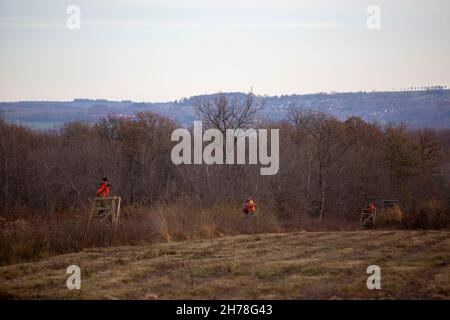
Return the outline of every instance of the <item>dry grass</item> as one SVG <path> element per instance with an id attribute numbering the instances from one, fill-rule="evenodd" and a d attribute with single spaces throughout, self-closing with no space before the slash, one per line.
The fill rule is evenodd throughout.
<path id="1" fill-rule="evenodd" d="M 45 259 L 39 262 L 17 264 L 0 268 L 0 297 L 22 299 L 38 298 L 89 299 L 303 299 L 391 298 L 420 299 L 450 299 L 450 233 L 446 231 L 358 231 L 354 232 L 308 232 L 233 236 L 207 240 L 197 240 L 140 246 L 90 249 Z M 66 268 L 72 264 L 80 265 L 82 272 L 82 290 L 67 290 L 65 283 L 67 277 Z M 373 264 L 380 265 L 382 290 L 367 290 L 366 285 L 366 268 Z"/>
<path id="2" fill-rule="evenodd" d="M 253 220 L 245 219 L 239 209 L 222 206 L 218 205 L 210 208 L 205 208 L 197 204 L 188 202 L 182 203 L 176 202 L 169 205 L 163 204 L 157 204 L 149 208 L 136 206 L 130 206 L 122 210 L 120 223 L 115 230 L 110 222 L 89 221 L 87 211 L 79 210 L 68 210 L 64 212 L 45 215 L 35 214 L 23 210 L 23 212 L 0 216 L 0 265 L 5 265 L 28 261 L 35 261 L 48 256 L 79 251 L 86 248 L 150 244 L 171 241 L 181 241 L 201 239 L 210 239 L 227 235 L 245 234 L 282 231 L 273 214 L 261 212 Z"/>

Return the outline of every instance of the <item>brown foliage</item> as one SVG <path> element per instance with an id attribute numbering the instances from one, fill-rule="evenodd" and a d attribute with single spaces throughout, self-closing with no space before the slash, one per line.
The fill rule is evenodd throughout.
<path id="1" fill-rule="evenodd" d="M 258 165 L 174 165 L 171 161 L 171 133 L 178 125 L 169 119 L 150 113 L 137 114 L 132 120 L 112 116 L 94 125 L 78 122 L 69 123 L 59 130 L 36 131 L 0 120 L 0 212 L 2 229 L 0 251 L 3 262 L 35 258 L 43 254 L 69 252 L 87 247 L 157 241 L 186 240 L 241 233 L 272 232 L 291 230 L 334 230 L 351 229 L 357 226 L 360 212 L 370 198 L 400 200 L 404 226 L 412 228 L 437 228 L 448 226 L 450 202 L 450 130 L 411 130 L 403 125 L 389 125 L 385 127 L 353 117 L 342 122 L 325 114 L 291 107 L 287 121 L 276 122 L 259 122 L 259 127 L 280 129 L 280 170 L 276 176 L 260 176 Z M 112 182 L 112 193 L 123 198 L 123 219 L 116 233 L 112 233 L 109 226 L 93 224 L 87 227 L 85 219 L 88 201 L 93 196 L 103 175 Z M 263 106 L 250 95 L 245 103 L 224 101 L 222 97 L 199 109 L 217 111 L 213 114 L 226 121 L 223 130 L 232 125 L 249 126 L 253 123 L 253 115 Z M 253 221 L 242 219 L 241 204 L 250 194 L 255 198 L 261 214 Z M 207 125 L 219 126 L 213 119 Z M 432 200 L 440 205 L 430 204 Z"/>

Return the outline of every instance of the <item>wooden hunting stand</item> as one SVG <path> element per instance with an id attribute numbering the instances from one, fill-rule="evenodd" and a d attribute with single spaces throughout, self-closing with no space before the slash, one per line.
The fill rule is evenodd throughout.
<path id="1" fill-rule="evenodd" d="M 365 209 L 362 211 L 360 219 L 360 227 L 366 229 L 366 228 L 370 228 L 372 227 L 375 220 L 377 208 L 375 207 L 373 212 L 369 212 Z"/>
<path id="2" fill-rule="evenodd" d="M 92 199 L 89 221 L 93 219 L 98 219 L 101 221 L 109 220 L 116 226 L 119 221 L 120 208 L 121 202 L 121 198 L 116 196 L 110 196 L 106 197 L 96 197 Z"/>
<path id="3" fill-rule="evenodd" d="M 364 229 L 371 228 L 374 224 L 377 213 L 377 208 L 380 208 L 380 210 L 384 210 L 386 209 L 401 205 L 399 200 L 375 200 L 377 201 L 372 201 L 376 204 L 373 212 L 371 213 L 366 209 L 363 210 L 361 214 L 360 221 L 360 227 Z M 380 214 L 382 214 L 382 211 L 380 211 Z"/>

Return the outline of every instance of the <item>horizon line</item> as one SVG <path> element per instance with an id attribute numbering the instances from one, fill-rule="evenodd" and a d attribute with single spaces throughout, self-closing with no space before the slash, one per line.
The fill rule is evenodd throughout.
<path id="1" fill-rule="evenodd" d="M 31 102 L 73 103 L 77 100 L 102 101 L 122 103 L 126 102 L 139 103 L 173 103 L 185 99 L 189 99 L 201 96 L 210 96 L 220 94 L 247 94 L 253 92 L 235 91 L 217 91 L 217 92 L 197 94 L 187 97 L 162 101 L 137 101 L 130 99 L 113 100 L 106 98 L 94 98 L 76 97 L 71 100 L 1 100 L 0 103 L 8 103 Z M 369 93 L 398 92 L 410 92 L 427 91 L 440 90 L 445 91 L 450 90 L 450 87 L 446 85 L 436 85 L 432 86 L 412 86 L 408 88 L 396 89 L 375 90 L 343 91 L 325 91 L 305 93 L 275 94 L 276 95 L 262 94 L 258 94 L 254 93 L 255 96 L 260 97 L 269 97 L 296 96 L 315 95 L 324 94 L 328 95 L 339 94 Z"/>

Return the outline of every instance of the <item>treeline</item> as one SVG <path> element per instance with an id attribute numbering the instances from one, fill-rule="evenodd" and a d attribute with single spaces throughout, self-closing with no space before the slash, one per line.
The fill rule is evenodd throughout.
<path id="1" fill-rule="evenodd" d="M 112 193 L 121 196 L 125 207 L 132 205 L 144 207 L 184 202 L 194 202 L 207 209 L 224 204 L 239 213 L 244 200 L 250 195 L 257 201 L 260 210 L 271 214 L 284 223 L 294 222 L 304 217 L 357 221 L 361 210 L 370 199 L 399 199 L 404 215 L 418 215 L 432 201 L 448 219 L 450 204 L 449 192 L 450 170 L 450 129 L 436 131 L 432 129 L 409 130 L 406 125 L 392 125 L 382 126 L 353 117 L 342 122 L 328 115 L 292 107 L 286 120 L 278 122 L 258 122 L 257 128 L 280 128 L 280 172 L 273 176 L 260 176 L 259 165 L 173 165 L 170 156 L 174 143 L 170 140 L 172 131 L 181 125 L 166 118 L 150 113 L 140 113 L 133 119 L 110 117 L 92 125 L 81 122 L 72 122 L 57 130 L 37 131 L 0 120 L 0 212 L 6 214 L 20 208 L 26 208 L 37 214 L 60 212 L 73 208 L 87 208 L 89 198 L 94 196 L 102 177 L 107 176 L 112 184 Z M 241 107 L 235 102 L 220 97 L 210 103 L 199 106 L 198 111 L 206 126 L 218 126 L 220 117 L 228 116 L 226 110 L 236 113 L 253 106 L 251 117 L 261 109 L 253 100 L 247 100 Z M 240 127 L 248 127 L 256 124 L 250 117 L 241 122 Z M 220 131 L 234 124 L 229 121 Z"/>

